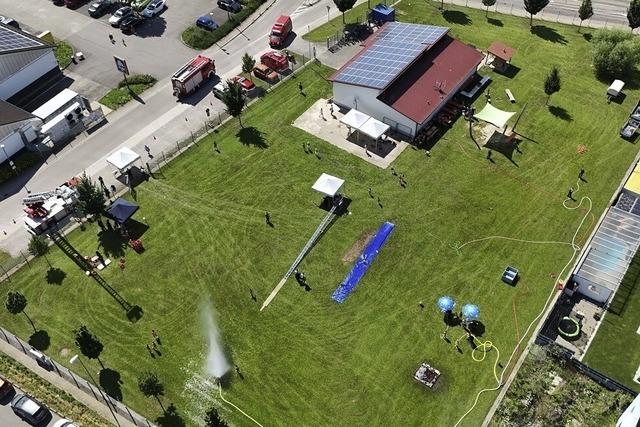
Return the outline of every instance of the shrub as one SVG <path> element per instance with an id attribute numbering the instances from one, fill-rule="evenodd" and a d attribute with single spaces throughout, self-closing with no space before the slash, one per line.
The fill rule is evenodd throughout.
<path id="1" fill-rule="evenodd" d="M 127 77 L 126 83 L 124 79 L 118 83 L 118 87 L 120 88 L 127 87 L 127 81 L 129 85 L 140 84 L 148 85 L 152 85 L 156 83 L 156 78 L 150 75 L 146 74 L 135 74 Z"/>
<path id="2" fill-rule="evenodd" d="M 198 50 L 202 50 L 208 48 L 228 34 L 263 4 L 267 0 L 250 0 L 243 3 L 243 8 L 236 14 L 230 16 L 230 19 L 222 24 L 216 29 L 212 31 L 205 30 L 194 25 L 187 28 L 182 34 L 182 40 L 190 47 Z"/>
<path id="3" fill-rule="evenodd" d="M 631 33 L 620 30 L 597 30 L 592 40 L 593 46 L 593 64 L 596 73 L 599 77 L 610 78 L 623 78 L 624 76 L 634 72 L 636 63 L 640 60 L 640 43 Z"/>

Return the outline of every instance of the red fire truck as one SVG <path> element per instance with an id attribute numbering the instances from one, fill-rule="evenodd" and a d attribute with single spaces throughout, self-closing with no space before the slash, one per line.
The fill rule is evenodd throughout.
<path id="1" fill-rule="evenodd" d="M 178 70 L 178 71 L 172 75 L 171 80 L 173 88 L 173 95 L 179 98 L 190 94 L 196 90 L 202 83 L 206 79 L 211 79 L 215 74 L 215 62 L 211 59 L 202 55 L 199 55 Z"/>

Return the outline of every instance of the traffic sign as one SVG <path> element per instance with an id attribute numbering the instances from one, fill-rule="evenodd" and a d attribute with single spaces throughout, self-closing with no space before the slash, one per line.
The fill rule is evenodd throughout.
<path id="1" fill-rule="evenodd" d="M 114 56 L 114 58 L 118 71 L 121 72 L 126 75 L 129 75 L 129 72 L 126 60 L 117 56 Z"/>

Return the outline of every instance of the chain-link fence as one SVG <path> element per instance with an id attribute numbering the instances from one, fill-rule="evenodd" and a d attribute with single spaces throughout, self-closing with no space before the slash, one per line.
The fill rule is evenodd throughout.
<path id="1" fill-rule="evenodd" d="M 135 425 L 141 427 L 153 427 L 154 425 L 149 420 L 132 410 L 122 403 L 112 398 L 103 390 L 99 387 L 74 373 L 69 369 L 63 366 L 59 365 L 39 351 L 33 348 L 27 343 L 5 329 L 0 327 L 0 338 L 19 350 L 37 362 L 42 368 L 55 373 L 68 382 L 80 390 L 93 397 L 98 401 L 105 404 L 108 408 L 112 415 L 117 414 L 132 422 Z"/>

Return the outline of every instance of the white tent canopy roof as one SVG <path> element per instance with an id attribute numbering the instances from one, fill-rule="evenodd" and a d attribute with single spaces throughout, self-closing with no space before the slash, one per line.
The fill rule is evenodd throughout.
<path id="1" fill-rule="evenodd" d="M 374 139 L 378 139 L 383 135 L 389 130 L 390 126 L 371 117 L 361 126 L 358 130 Z"/>
<path id="2" fill-rule="evenodd" d="M 516 113 L 512 112 L 503 111 L 495 107 L 491 104 L 487 103 L 483 109 L 478 113 L 474 115 L 475 118 L 489 123 L 494 125 L 499 128 L 503 128 L 506 124 L 509 119 Z"/>
<path id="3" fill-rule="evenodd" d="M 350 127 L 358 129 L 371 117 L 355 109 L 351 109 L 348 113 L 343 116 L 340 120 L 342 123 Z"/>
<path id="4" fill-rule="evenodd" d="M 124 147 L 112 154 L 106 159 L 107 162 L 116 168 L 121 171 L 129 167 L 139 160 L 140 160 L 141 156 L 134 152 L 130 148 Z"/>
<path id="5" fill-rule="evenodd" d="M 331 197 L 335 196 L 340 190 L 344 183 L 344 180 L 327 174 L 323 172 L 322 174 L 314 184 L 313 183 L 312 189 Z"/>

